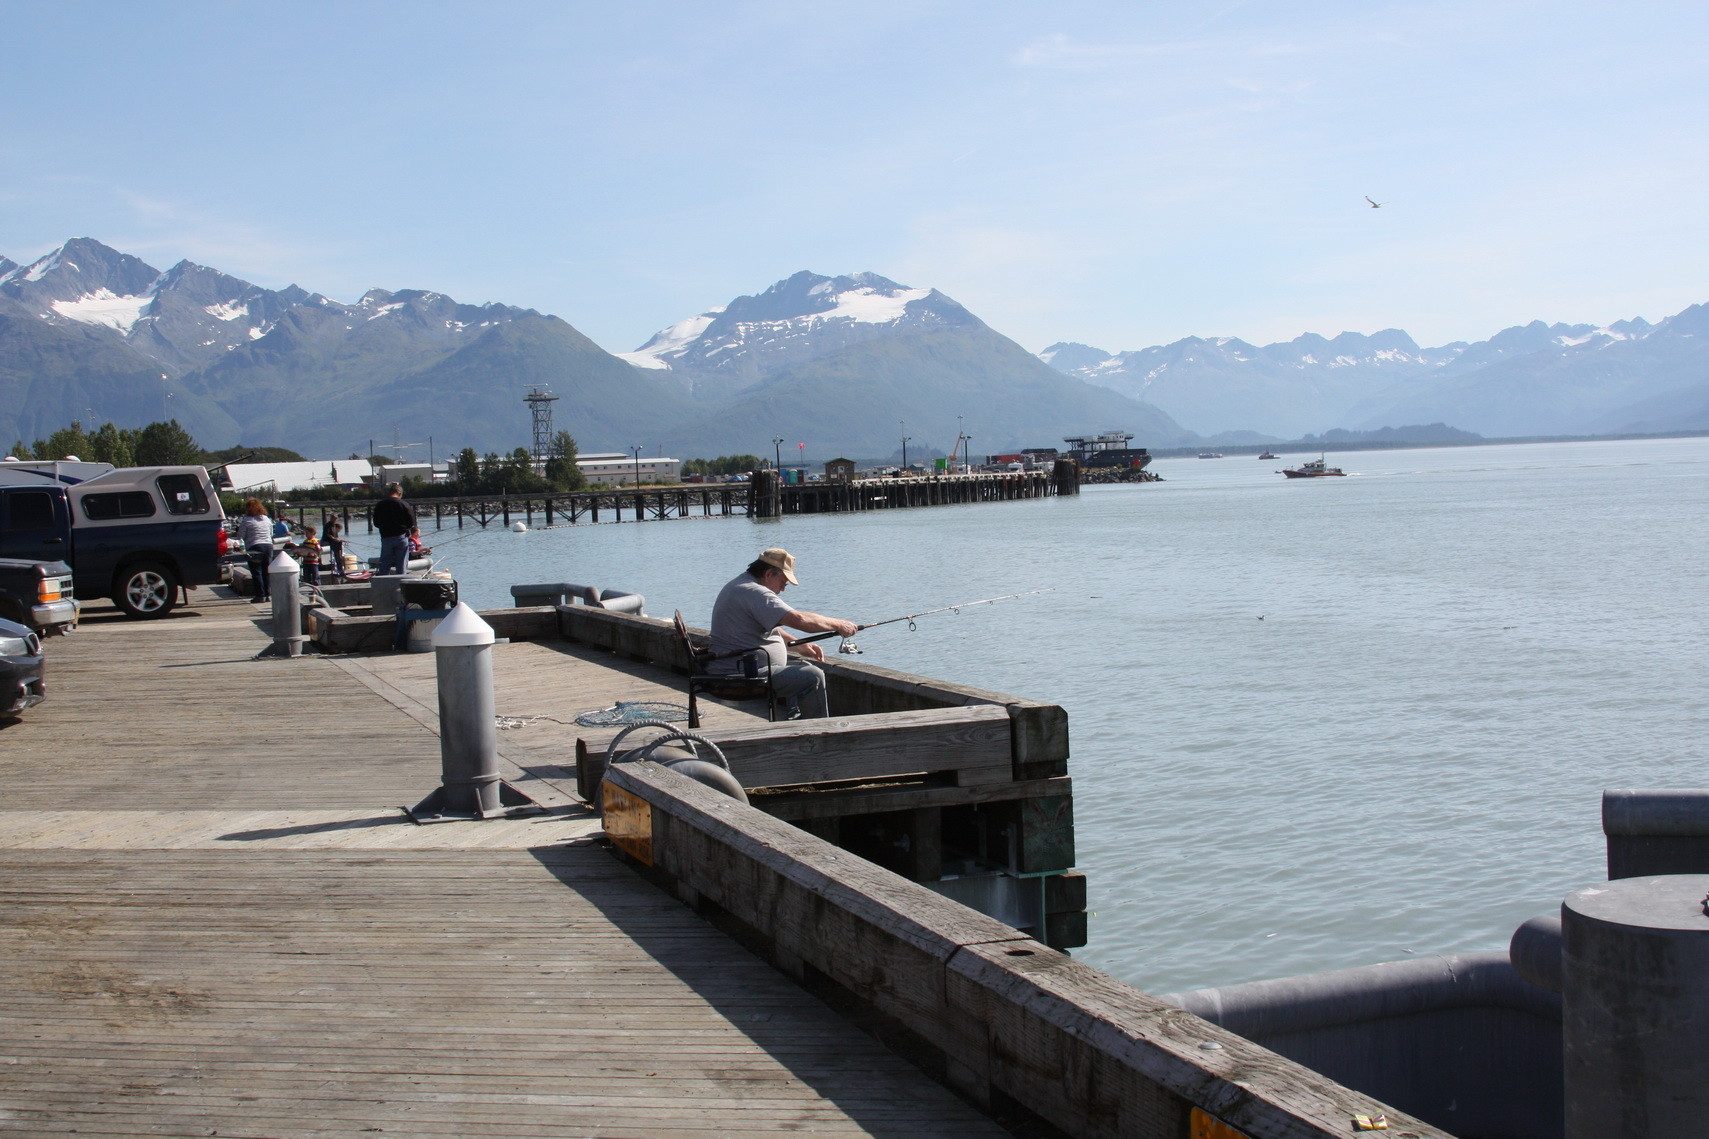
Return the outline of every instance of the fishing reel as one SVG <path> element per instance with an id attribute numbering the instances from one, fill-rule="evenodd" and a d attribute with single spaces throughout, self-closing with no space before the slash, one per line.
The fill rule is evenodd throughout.
<path id="1" fill-rule="evenodd" d="M 855 655 L 859 655 L 863 654 L 863 650 L 859 648 L 855 641 L 845 638 L 839 644 L 838 651 L 840 654 Z"/>

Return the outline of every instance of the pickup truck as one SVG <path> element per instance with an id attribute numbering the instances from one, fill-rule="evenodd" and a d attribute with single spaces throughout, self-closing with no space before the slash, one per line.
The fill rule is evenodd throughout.
<path id="1" fill-rule="evenodd" d="M 0 617 L 27 626 L 41 636 L 51 636 L 68 631 L 78 618 L 78 608 L 74 598 L 73 572 L 70 566 L 61 561 L 45 562 L 0 557 Z"/>
<path id="2" fill-rule="evenodd" d="M 72 569 L 75 595 L 83 599 L 107 595 L 131 618 L 163 617 L 178 604 L 183 589 L 220 582 L 220 554 L 223 543 L 223 512 L 210 478 L 201 466 L 184 466 L 111 469 L 74 483 L 62 474 L 26 469 L 24 464 L 0 464 L 0 558 L 66 562 Z"/>

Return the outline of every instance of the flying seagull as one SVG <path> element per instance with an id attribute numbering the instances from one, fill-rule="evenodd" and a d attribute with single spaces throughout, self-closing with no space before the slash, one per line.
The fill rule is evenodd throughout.
<path id="1" fill-rule="evenodd" d="M 1368 202 L 1373 209 L 1382 207 L 1382 203 L 1378 203 L 1366 196 L 1364 199 Z"/>

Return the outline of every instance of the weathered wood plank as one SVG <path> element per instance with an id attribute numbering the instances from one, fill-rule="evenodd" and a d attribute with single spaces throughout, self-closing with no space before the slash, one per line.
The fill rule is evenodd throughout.
<path id="1" fill-rule="evenodd" d="M 1001 707 L 972 707 L 754 724 L 739 727 L 709 728 L 702 733 L 720 747 L 743 786 L 766 787 L 944 771 L 995 773 L 990 782 L 1009 782 L 1010 720 Z"/>
<path id="2" fill-rule="evenodd" d="M 608 779 L 651 803 L 655 866 L 773 938 L 781 954 L 820 969 L 945 1051 L 953 1070 L 974 1089 L 994 1087 L 1077 1136 L 1181 1135 L 1193 1106 L 1264 1139 L 1329 1139 L 1349 1133 L 1354 1115 L 1385 1113 L 1399 1132 L 1417 1137 L 1446 1137 L 1443 1133 L 1113 979 L 994 921 L 652 763 L 628 763 L 608 772 Z"/>
<path id="3" fill-rule="evenodd" d="M 3 734 L 12 792 L 0 809 L 0 1037 L 6 1040 L 4 1127 L 36 1133 L 347 1135 L 363 1131 L 454 1136 L 861 1134 L 1001 1134 L 1000 1130 L 585 840 L 593 824 L 584 808 L 540 819 L 413 827 L 397 811 L 436 784 L 439 765 L 432 654 L 255 661 L 267 638 L 248 603 L 224 600 L 147 623 L 114 622 L 95 606 L 82 633 L 51 645 L 52 701 Z M 500 713 L 543 717 L 500 740 L 516 778 L 560 778 L 575 711 L 645 694 L 681 693 L 667 672 L 580 649 L 516 643 L 494 649 Z"/>
<path id="4" fill-rule="evenodd" d="M 1019 782 L 1005 782 L 962 788 L 920 781 L 794 790 L 749 789 L 753 805 L 776 818 L 804 823 L 810 820 L 848 815 L 1021 799 L 1039 796 L 1072 794 L 1072 779 L 1068 776 Z"/>

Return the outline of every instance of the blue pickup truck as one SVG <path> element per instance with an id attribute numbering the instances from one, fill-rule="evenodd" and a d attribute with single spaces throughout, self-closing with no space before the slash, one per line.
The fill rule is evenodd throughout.
<path id="1" fill-rule="evenodd" d="M 106 465 L 86 464 L 69 474 L 65 464 L 0 463 L 0 558 L 70 563 L 76 595 L 84 600 L 107 595 L 131 618 L 162 617 L 177 605 L 184 589 L 219 582 L 224 520 L 218 496 L 205 469 L 198 466 L 90 469 Z"/>

